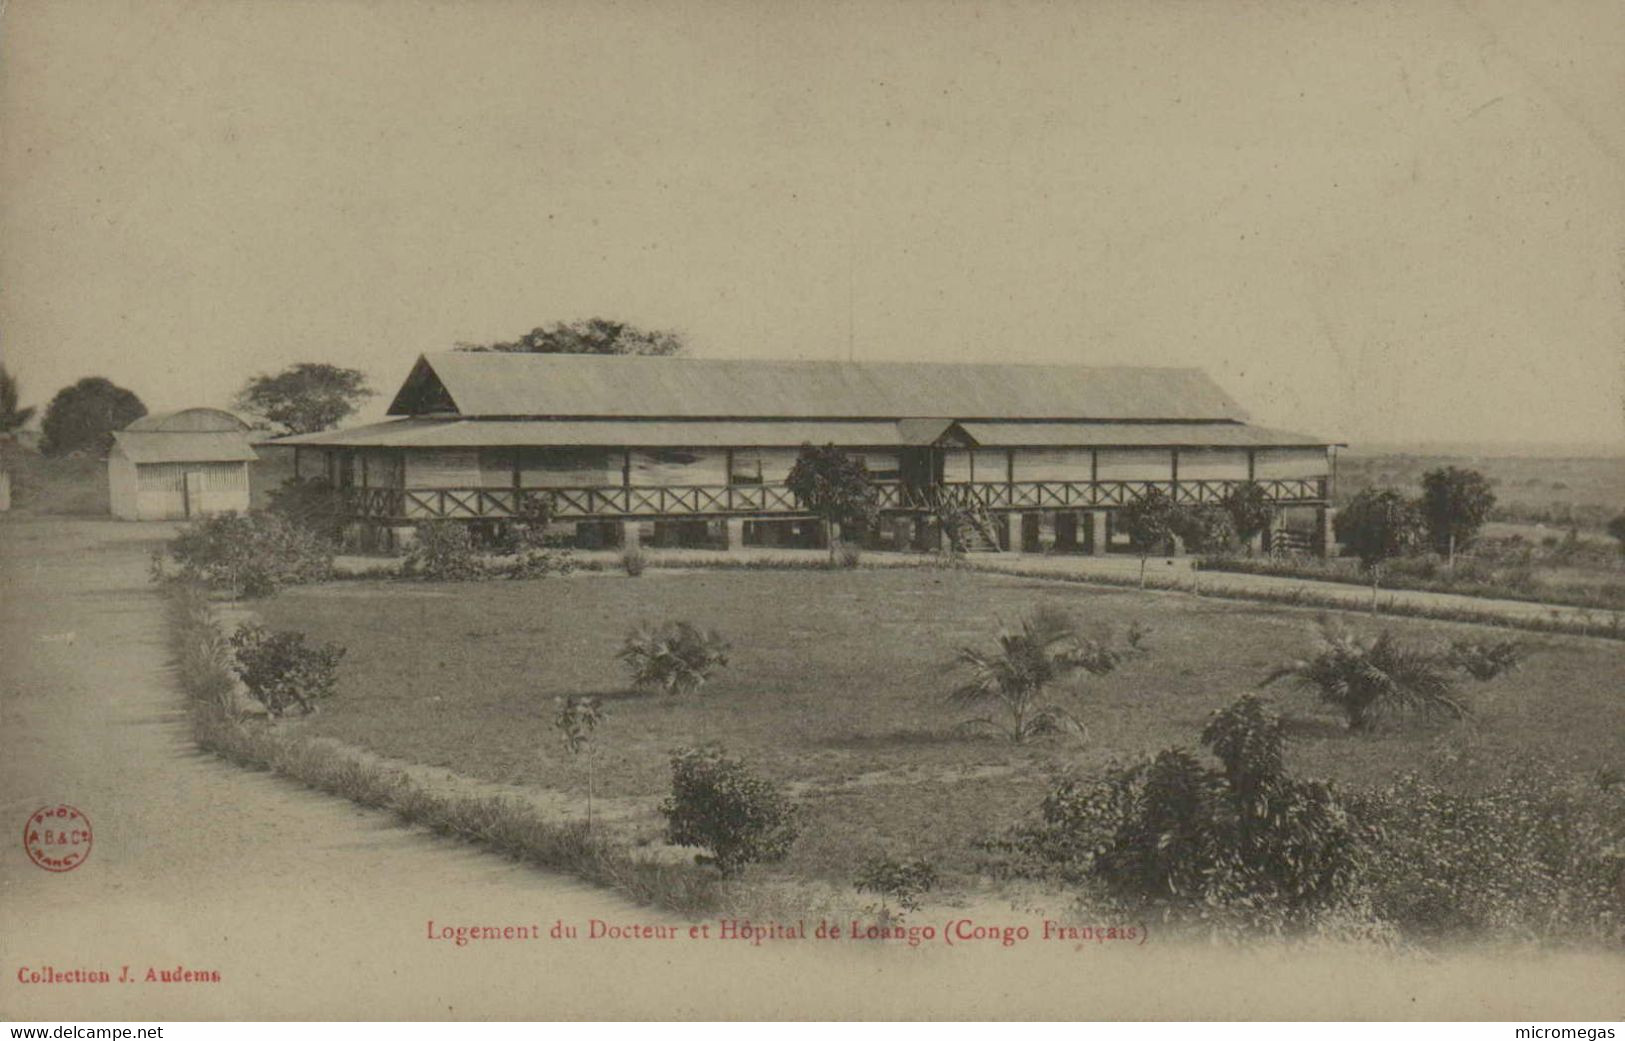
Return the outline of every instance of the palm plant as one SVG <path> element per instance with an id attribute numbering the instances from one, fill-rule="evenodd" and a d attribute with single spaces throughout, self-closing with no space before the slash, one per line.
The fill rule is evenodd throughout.
<path id="1" fill-rule="evenodd" d="M 703 631 L 685 620 L 658 626 L 641 626 L 628 635 L 619 656 L 631 672 L 634 685 L 640 689 L 658 689 L 668 695 L 680 695 L 695 692 L 705 684 L 715 670 L 728 664 L 728 643 L 716 631 Z"/>
<path id="2" fill-rule="evenodd" d="M 1314 692 L 1324 701 L 1337 707 L 1344 715 L 1351 730 L 1370 730 L 1382 715 L 1408 711 L 1430 714 L 1444 713 L 1459 719 L 1469 714 L 1464 706 L 1453 697 L 1455 688 L 1450 657 L 1429 649 L 1405 645 L 1386 630 L 1371 639 L 1340 631 L 1323 622 L 1320 650 L 1314 656 L 1285 663 L 1271 672 L 1259 686 L 1265 686 L 1284 679 Z"/>
<path id="3" fill-rule="evenodd" d="M 1023 743 L 1031 737 L 1071 730 L 1082 733 L 1085 727 L 1065 709 L 1043 701 L 1044 692 L 1053 684 L 1081 670 L 1097 675 L 1113 671 L 1123 655 L 1105 644 L 1080 638 L 1072 620 L 1062 611 L 1043 608 L 1024 619 L 1018 629 L 1000 631 L 993 651 L 966 647 L 957 654 L 954 665 L 968 672 L 968 680 L 952 691 L 949 698 L 956 703 L 986 705 L 1002 710 L 1007 722 L 1000 722 L 994 714 L 965 721 L 963 727 L 984 727 L 998 731 L 1015 743 Z"/>

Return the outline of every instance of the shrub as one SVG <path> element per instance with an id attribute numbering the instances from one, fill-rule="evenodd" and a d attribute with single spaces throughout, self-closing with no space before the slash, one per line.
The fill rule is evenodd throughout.
<path id="1" fill-rule="evenodd" d="M 415 538 L 402 564 L 402 576 L 441 581 L 465 581 L 486 578 L 492 573 L 487 558 L 478 551 L 468 525 L 456 521 L 442 520 L 421 523 L 416 526 Z"/>
<path id="2" fill-rule="evenodd" d="M 1455 697 L 1454 672 L 1460 671 L 1483 683 L 1515 668 L 1525 655 L 1520 644 L 1507 639 L 1485 642 L 1458 640 L 1443 650 L 1402 644 L 1386 629 L 1373 639 L 1341 632 L 1323 620 L 1320 649 L 1313 657 L 1289 662 L 1272 671 L 1260 685 L 1264 686 L 1285 679 L 1312 691 L 1344 713 L 1350 729 L 1368 730 L 1384 715 L 1400 712 L 1449 715 L 1459 719 L 1469 713 Z"/>
<path id="3" fill-rule="evenodd" d="M 271 718 L 279 717 L 296 704 L 305 715 L 315 711 L 315 703 L 332 695 L 336 683 L 338 666 L 346 650 L 337 644 L 306 645 L 304 633 L 288 631 L 272 632 L 257 624 L 240 625 L 230 640 L 236 659 L 235 671 L 253 698 L 265 707 Z"/>
<path id="4" fill-rule="evenodd" d="M 876 894 L 880 901 L 878 907 L 872 905 L 864 910 L 888 922 L 899 923 L 904 920 L 904 913 L 919 910 L 921 897 L 935 886 L 937 879 L 936 871 L 929 861 L 920 858 L 905 862 L 886 856 L 876 856 L 867 861 L 861 869 L 855 883 L 856 891 Z M 889 903 L 895 903 L 903 913 L 898 913 L 890 908 Z"/>
<path id="5" fill-rule="evenodd" d="M 987 704 L 1003 710 L 1007 723 L 988 716 L 966 721 L 962 726 L 990 728 L 1020 744 L 1032 737 L 1071 729 L 1082 732 L 1084 726 L 1063 708 L 1042 701 L 1046 688 L 1082 670 L 1099 676 L 1115 669 L 1125 654 L 1103 642 L 1081 639 L 1072 620 L 1063 611 L 1041 610 L 1024 619 L 1019 629 L 1002 631 L 997 637 L 996 651 L 963 648 L 954 663 L 969 673 L 969 679 L 950 693 L 950 701 L 966 704 Z M 1138 648 L 1138 634 L 1132 645 Z"/>
<path id="6" fill-rule="evenodd" d="M 1414 939 L 1449 940 L 1492 930 L 1501 938 L 1589 940 L 1617 944 L 1625 940 L 1625 792 L 1580 791 L 1541 767 L 1518 762 L 1502 780 L 1474 785 L 1470 792 L 1453 792 L 1411 774 L 1354 802 L 1355 812 L 1382 835 L 1368 870 L 1373 909 Z"/>
<path id="7" fill-rule="evenodd" d="M 334 552 L 331 543 L 273 513 L 242 514 L 226 513 L 195 520 L 179 531 L 168 544 L 168 554 L 179 566 L 179 578 L 230 590 L 233 596 L 259 597 L 272 594 L 279 586 L 324 580 L 331 577 Z M 162 574 L 161 566 L 154 568 L 154 574 Z"/>
<path id="8" fill-rule="evenodd" d="M 1225 507 L 1217 505 L 1205 505 L 1194 507 L 1182 508 L 1175 516 L 1173 532 L 1186 542 L 1187 551 L 1198 553 L 1221 554 L 1236 551 L 1240 541 L 1232 515 Z"/>
<path id="9" fill-rule="evenodd" d="M 1403 711 L 1445 713 L 1461 719 L 1467 711 L 1453 696 L 1454 687 L 1448 662 L 1433 652 L 1403 644 L 1385 629 L 1374 640 L 1341 631 L 1323 621 L 1320 648 L 1313 657 L 1293 661 L 1276 668 L 1261 682 L 1261 687 L 1284 679 L 1309 690 L 1344 713 L 1349 729 L 1370 730 L 1382 715 Z"/>
<path id="10" fill-rule="evenodd" d="M 557 575 L 568 575 L 576 569 L 575 556 L 567 550 L 534 546 L 522 549 L 508 569 L 508 577 L 512 579 L 529 579 Z"/>
<path id="11" fill-rule="evenodd" d="M 1477 641 L 1459 640 L 1452 642 L 1447 658 L 1452 665 L 1479 681 L 1488 681 L 1502 674 L 1516 669 L 1525 657 L 1525 651 L 1521 644 L 1513 640 L 1504 639 L 1493 641 Z"/>
<path id="12" fill-rule="evenodd" d="M 672 755 L 672 794 L 659 808 L 667 820 L 667 840 L 673 844 L 698 847 L 709 851 L 708 855 L 696 855 L 696 863 L 713 863 L 724 877 L 736 877 L 749 863 L 778 861 L 787 854 L 798 833 L 797 810 L 774 784 L 753 774 L 742 763 L 726 757 L 720 750 L 679 749 Z"/>
<path id="13" fill-rule="evenodd" d="M 324 478 L 317 477 L 305 479 L 290 477 L 268 494 L 267 511 L 280 516 L 295 526 L 328 540 L 339 541 L 349 517 L 345 502 L 345 495 Z"/>
<path id="14" fill-rule="evenodd" d="M 835 550 L 835 565 L 841 569 L 854 569 L 860 566 L 862 558 L 862 549 L 858 544 L 850 542 L 842 542 Z"/>
<path id="15" fill-rule="evenodd" d="M 715 670 L 728 664 L 728 643 L 715 631 L 703 631 L 686 621 L 654 626 L 640 626 L 628 635 L 619 656 L 626 663 L 632 674 L 634 686 L 640 689 L 658 689 L 669 695 L 687 694 L 699 690 Z"/>
<path id="16" fill-rule="evenodd" d="M 1221 769 L 1208 768 L 1187 750 L 1170 747 L 1143 764 L 1113 767 L 1092 778 L 1063 777 L 1051 788 L 1036 822 L 1020 827 L 995 847 L 1015 856 L 1014 870 L 1101 885 L 1108 897 L 1137 910 L 1153 909 L 1166 916 L 1230 920 L 1248 927 L 1276 929 L 1309 922 L 1322 913 L 1351 905 L 1358 897 L 1365 833 L 1329 784 L 1291 778 L 1282 771 L 1283 735 L 1279 721 L 1251 694 L 1212 716 L 1201 738 L 1221 762 Z"/>
<path id="17" fill-rule="evenodd" d="M 648 559 L 638 547 L 631 547 L 622 551 L 620 562 L 623 569 L 629 577 L 640 577 L 648 567 Z"/>

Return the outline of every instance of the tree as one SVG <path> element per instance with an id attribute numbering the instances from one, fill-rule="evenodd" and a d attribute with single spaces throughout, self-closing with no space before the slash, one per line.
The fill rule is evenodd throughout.
<path id="1" fill-rule="evenodd" d="M 1182 522 L 1182 511 L 1164 491 L 1152 485 L 1139 497 L 1121 508 L 1117 514 L 1117 523 L 1128 535 L 1140 558 L 1140 587 L 1145 588 L 1146 568 L 1149 555 L 1166 545 Z"/>
<path id="2" fill-rule="evenodd" d="M 594 758 L 592 746 L 592 733 L 603 718 L 599 700 L 591 696 L 572 696 L 565 698 L 556 698 L 555 703 L 558 710 L 553 723 L 566 750 L 573 756 L 586 752 L 587 782 L 586 821 L 589 832 L 592 825 L 592 806 L 594 791 Z"/>
<path id="3" fill-rule="evenodd" d="M 1275 507 L 1262 486 L 1251 480 L 1229 488 L 1220 504 L 1230 517 L 1237 537 L 1250 551 L 1255 537 L 1268 530 L 1274 519 Z"/>
<path id="4" fill-rule="evenodd" d="M 19 408 L 19 385 L 4 367 L 0 365 L 0 435 L 14 434 L 28 423 L 36 411 L 33 407 Z"/>
<path id="5" fill-rule="evenodd" d="M 1415 506 L 1394 490 L 1369 488 L 1357 494 L 1334 519 L 1334 527 L 1337 540 L 1356 555 L 1372 579 L 1372 612 L 1376 611 L 1381 565 L 1389 559 L 1403 555 L 1416 543 L 1422 530 L 1422 521 Z"/>
<path id="6" fill-rule="evenodd" d="M 147 414 L 147 408 L 134 393 L 100 377 L 87 377 L 58 392 L 48 405 L 42 423 L 43 438 L 40 449 L 47 455 L 59 455 L 78 450 L 104 452 L 112 445 L 112 433 Z"/>
<path id="7" fill-rule="evenodd" d="M 957 654 L 956 664 L 969 672 L 969 679 L 950 693 L 950 700 L 964 704 L 990 704 L 1003 709 L 1010 721 L 1003 725 L 990 716 L 970 720 L 962 725 L 995 728 L 1015 743 L 1024 743 L 1028 738 L 1069 729 L 1082 730 L 1082 725 L 1062 708 L 1041 701 L 1047 687 L 1081 670 L 1098 676 L 1114 670 L 1124 655 L 1101 642 L 1081 639 L 1073 622 L 1063 611 L 1048 609 L 1035 612 L 1023 621 L 1019 629 L 999 632 L 996 649 L 990 652 L 966 647 Z"/>
<path id="8" fill-rule="evenodd" d="M 687 344 L 680 332 L 664 330 L 644 330 L 630 324 L 595 317 L 589 320 L 540 326 L 512 341 L 482 345 L 461 343 L 456 346 L 458 350 L 478 352 L 669 356 L 687 353 Z"/>
<path id="9" fill-rule="evenodd" d="M 1620 542 L 1620 552 L 1625 555 L 1625 513 L 1621 513 L 1610 520 L 1607 525 L 1607 530 L 1610 535 Z"/>
<path id="10" fill-rule="evenodd" d="M 1453 566 L 1455 551 L 1465 545 L 1478 533 L 1497 500 L 1488 481 L 1479 471 L 1448 466 L 1427 472 L 1422 479 L 1423 492 L 1418 504 L 1429 540 L 1435 552 L 1446 555 Z"/>
<path id="11" fill-rule="evenodd" d="M 374 393 L 365 386 L 365 376 L 361 371 L 320 363 L 301 362 L 291 366 L 274 375 L 259 374 L 250 379 L 239 393 L 236 401 L 237 407 L 281 426 L 290 434 L 310 433 L 331 428 L 355 411 L 360 401 Z"/>
<path id="12" fill-rule="evenodd" d="M 823 522 L 832 562 L 836 558 L 840 539 L 850 533 L 867 531 L 879 516 L 876 498 L 866 467 L 833 444 L 822 447 L 804 445 L 785 482 L 802 507 L 818 515 Z"/>

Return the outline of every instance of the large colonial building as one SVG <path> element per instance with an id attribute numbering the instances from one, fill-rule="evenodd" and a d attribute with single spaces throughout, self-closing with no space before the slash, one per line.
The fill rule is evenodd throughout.
<path id="1" fill-rule="evenodd" d="M 722 545 L 789 543 L 812 535 L 807 513 L 783 485 L 802 445 L 835 444 L 862 458 L 878 486 L 885 541 L 920 546 L 933 537 L 928 520 L 945 499 L 971 512 L 992 549 L 1107 551 L 1122 540 L 1112 532 L 1112 511 L 1156 486 L 1183 503 L 1215 502 L 1239 482 L 1256 481 L 1281 508 L 1282 521 L 1324 544 L 1332 446 L 1325 438 L 1258 427 L 1202 372 L 1190 369 L 901 363 L 867 364 L 464 352 L 421 356 L 388 408 L 389 420 L 355 428 L 278 439 L 272 444 L 293 446 L 303 474 L 323 473 L 350 493 L 357 519 L 375 530 L 401 530 L 425 519 L 501 520 L 544 498 L 555 521 L 574 522 L 585 543 L 604 545 L 703 539 Z"/>

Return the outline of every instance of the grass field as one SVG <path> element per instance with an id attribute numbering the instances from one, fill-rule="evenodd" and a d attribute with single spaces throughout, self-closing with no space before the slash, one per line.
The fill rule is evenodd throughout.
<path id="1" fill-rule="evenodd" d="M 950 877 L 970 874 L 977 859 L 971 845 L 1034 809 L 1054 769 L 1132 758 L 1172 744 L 1191 745 L 1209 713 L 1255 685 L 1271 666 L 1311 648 L 1316 624 L 1311 612 L 923 568 L 904 572 L 653 572 L 637 580 L 614 574 L 460 585 L 357 582 L 287 591 L 258 607 L 267 622 L 348 646 L 339 695 L 301 727 L 394 757 L 444 767 L 487 781 L 580 791 L 584 768 L 563 751 L 550 723 L 556 695 L 597 694 L 605 700 L 607 718 L 598 734 L 600 793 L 639 808 L 634 825 L 650 838 L 659 832 L 653 807 L 668 789 L 668 751 L 679 745 L 718 741 L 791 789 L 804 806 L 805 833 L 781 871 L 842 883 L 866 854 L 880 851 L 932 857 Z M 1575 772 L 1619 766 L 1625 741 L 1625 652 L 1607 643 L 1562 637 L 1529 637 L 1534 654 L 1519 673 L 1467 691 L 1479 715 L 1473 724 L 1422 724 L 1369 736 L 1353 736 L 1306 695 L 1279 691 L 1275 701 L 1290 719 L 1292 768 L 1347 782 L 1377 781 L 1469 751 L 1452 772 L 1459 781 L 1523 751 Z M 956 647 L 989 642 L 997 627 L 1039 604 L 1059 605 L 1089 626 L 1148 627 L 1150 653 L 1106 677 L 1090 678 L 1056 695 L 1090 727 L 1088 735 L 1020 746 L 955 729 L 968 712 L 945 702 Z M 732 663 L 698 696 L 678 700 L 631 693 L 615 652 L 632 624 L 681 618 L 721 630 L 733 643 Z M 1463 634 L 1471 626 L 1396 620 L 1388 623 L 1418 641 Z M 1368 629 L 1370 620 L 1351 615 L 1350 627 Z"/>

